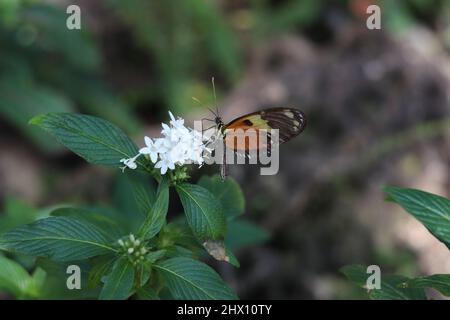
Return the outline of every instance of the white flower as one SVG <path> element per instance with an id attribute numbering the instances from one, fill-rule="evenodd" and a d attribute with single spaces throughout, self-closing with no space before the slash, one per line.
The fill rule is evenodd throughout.
<path id="1" fill-rule="evenodd" d="M 139 151 L 140 154 L 149 155 L 150 158 L 153 163 L 156 163 L 157 161 L 159 150 L 159 146 L 160 146 L 162 142 L 161 140 L 153 142 L 149 137 L 145 136 L 144 138 L 146 147 L 141 148 Z"/>
<path id="2" fill-rule="evenodd" d="M 169 137 L 171 134 L 172 130 L 167 124 L 163 123 L 161 123 L 163 130 L 161 132 L 165 137 Z"/>
<path id="3" fill-rule="evenodd" d="M 171 119 L 170 123 L 174 128 L 185 129 L 184 124 L 184 119 L 180 118 L 180 117 L 176 120 L 172 113 L 169 110 L 168 112 Z"/>
<path id="4" fill-rule="evenodd" d="M 185 147 L 182 143 L 178 143 L 175 147 L 171 149 L 169 153 L 168 153 L 170 158 L 173 162 L 174 163 L 182 165 L 185 161 L 185 156 L 186 150 L 185 152 Z"/>
<path id="5" fill-rule="evenodd" d="M 137 168 L 137 164 L 135 162 L 137 158 L 142 154 L 139 153 L 134 157 L 126 159 L 125 158 L 120 160 L 120 162 L 124 164 L 124 166 L 122 167 L 121 168 L 123 172 L 125 168 L 135 169 Z"/>
<path id="6" fill-rule="evenodd" d="M 166 155 L 168 154 L 161 156 L 161 160 L 155 164 L 155 168 L 159 168 L 161 172 L 162 176 L 163 175 L 167 172 L 167 169 L 174 170 L 175 168 L 174 162 L 171 160 L 170 155 Z"/>
<path id="7" fill-rule="evenodd" d="M 169 170 L 174 170 L 176 166 L 182 166 L 186 164 L 195 163 L 201 166 L 204 162 L 203 153 L 212 151 L 206 145 L 208 140 L 204 137 L 202 133 L 189 128 L 184 125 L 184 120 L 181 118 L 176 119 L 173 114 L 169 111 L 170 120 L 169 125 L 162 122 L 162 137 L 153 139 L 146 136 L 144 139 L 146 145 L 139 150 L 139 154 L 132 158 L 128 159 L 122 159 L 120 162 L 124 163 L 123 171 L 127 167 L 133 170 L 137 168 L 135 161 L 139 155 L 148 155 L 155 168 L 160 170 L 162 176 Z"/>

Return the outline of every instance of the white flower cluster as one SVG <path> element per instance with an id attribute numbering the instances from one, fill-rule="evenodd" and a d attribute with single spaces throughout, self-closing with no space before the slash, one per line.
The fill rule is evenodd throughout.
<path id="1" fill-rule="evenodd" d="M 176 119 L 169 110 L 170 121 L 170 125 L 163 123 L 161 133 L 163 137 L 152 139 L 146 136 L 144 140 L 146 146 L 140 149 L 138 154 L 132 158 L 119 160 L 125 165 L 122 169 L 128 168 L 133 169 L 137 169 L 136 160 L 140 155 L 148 155 L 151 161 L 155 164 L 155 168 L 160 169 L 161 174 L 165 174 L 168 169 L 174 170 L 177 165 L 181 166 L 187 164 L 195 163 L 201 166 L 204 162 L 203 155 L 205 151 L 210 151 L 203 142 L 202 133 L 186 127 L 182 118 Z"/>

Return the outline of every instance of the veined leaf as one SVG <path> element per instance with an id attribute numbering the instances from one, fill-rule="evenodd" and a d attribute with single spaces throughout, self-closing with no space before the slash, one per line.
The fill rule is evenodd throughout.
<path id="1" fill-rule="evenodd" d="M 221 238 L 225 235 L 226 229 L 226 221 L 221 204 L 208 190 L 200 186 L 186 183 L 182 183 L 176 187 L 184 209 L 188 223 L 196 238 L 202 242 L 206 240 L 216 240 Z"/>
<path id="2" fill-rule="evenodd" d="M 407 189 L 395 187 L 387 187 L 383 190 L 390 196 L 388 197 L 400 205 L 409 213 L 421 222 L 432 234 L 446 245 L 450 250 L 450 200 L 443 197 L 422 191 L 413 189 Z"/>
<path id="3" fill-rule="evenodd" d="M 113 265 L 115 258 L 110 256 L 100 256 L 102 257 L 94 258 L 94 263 L 93 267 L 89 270 L 88 281 L 88 285 L 90 288 L 94 288 L 99 284 L 100 284 L 102 279 L 105 275 L 109 273 Z"/>
<path id="4" fill-rule="evenodd" d="M 84 259 L 98 255 L 117 252 L 110 244 L 103 232 L 93 225 L 83 221 L 66 217 L 49 217 L 51 218 L 42 219 L 30 224 L 19 227 L 3 235 L 0 239 L 0 244 L 7 250 L 33 256 L 46 257 L 58 261 L 67 261 Z"/>
<path id="5" fill-rule="evenodd" d="M 376 300 L 426 300 L 427 297 L 423 289 L 411 288 L 403 288 L 402 285 L 404 282 L 409 280 L 409 278 L 403 276 L 395 275 L 390 275 L 382 277 L 381 288 L 380 290 L 375 289 L 370 291 L 369 298 Z"/>
<path id="6" fill-rule="evenodd" d="M 423 289 L 409 288 L 405 288 L 402 284 L 410 279 L 408 277 L 393 275 L 381 276 L 380 288 L 376 290 L 376 288 L 368 290 L 370 299 L 379 300 L 425 300 L 427 298 Z M 342 268 L 340 270 L 348 279 L 360 287 L 367 289 L 366 287 L 367 279 L 372 275 L 367 272 L 367 267 L 360 265 L 350 265 Z"/>
<path id="7" fill-rule="evenodd" d="M 158 293 L 152 288 L 148 286 L 146 286 L 138 289 L 136 293 L 139 300 L 160 300 L 159 296 L 158 298 Z"/>
<path id="8" fill-rule="evenodd" d="M 133 267 L 126 256 L 125 256 L 118 259 L 115 263 L 110 274 L 108 275 L 105 283 L 99 297 L 100 300 L 122 300 L 126 299 L 131 295 L 135 276 L 135 271 Z"/>
<path id="9" fill-rule="evenodd" d="M 421 277 L 410 280 L 404 283 L 405 287 L 410 288 L 432 288 L 438 291 L 442 294 L 450 297 L 450 274 L 436 274 L 429 276 Z"/>
<path id="10" fill-rule="evenodd" d="M 139 229 L 153 204 L 156 196 L 156 189 L 145 179 L 149 178 L 148 174 L 141 173 L 136 170 L 125 170 L 125 172 L 117 171 L 113 186 L 112 203 L 117 212 L 117 219 L 123 227 L 127 229 L 129 232 L 136 233 Z"/>
<path id="11" fill-rule="evenodd" d="M 156 194 L 154 186 L 147 180 L 148 176 L 144 176 L 138 172 L 133 171 L 130 170 L 126 172 L 127 180 L 134 197 L 135 202 L 138 208 L 140 213 L 145 217 L 149 214 L 156 200 Z"/>
<path id="12" fill-rule="evenodd" d="M 244 213 L 245 209 L 245 199 L 242 191 L 239 185 L 233 178 L 229 177 L 223 182 L 219 175 L 215 175 L 210 177 L 204 176 L 199 180 L 198 184 L 202 186 L 208 190 L 219 200 L 222 205 L 225 216 L 229 219 L 235 218 L 235 217 Z"/>
<path id="13" fill-rule="evenodd" d="M 162 258 L 166 255 L 167 251 L 166 249 L 161 249 L 163 250 L 152 251 L 148 252 L 146 256 L 146 260 L 150 262 L 151 263 L 153 263 Z"/>
<path id="14" fill-rule="evenodd" d="M 137 268 L 137 273 L 136 278 L 137 276 L 138 282 L 140 287 L 144 286 L 149 280 L 151 276 L 152 269 L 151 268 L 151 263 L 149 262 L 148 262 L 140 264 Z"/>
<path id="15" fill-rule="evenodd" d="M 155 264 L 154 268 L 159 271 L 166 282 L 172 296 L 176 299 L 201 300 L 214 300 L 237 299 L 236 294 L 229 288 L 215 271 L 203 263 L 189 258 L 179 257 L 166 260 L 160 263 Z"/>
<path id="16" fill-rule="evenodd" d="M 124 235 L 124 231 L 119 224 L 108 216 L 97 213 L 91 209 L 82 208 L 66 207 L 58 208 L 50 213 L 51 216 L 58 217 L 69 217 L 73 219 L 77 219 L 91 224 L 95 226 L 102 231 L 105 237 L 111 242 L 119 238 Z"/>
<path id="17" fill-rule="evenodd" d="M 55 136 L 58 141 L 87 161 L 93 164 L 112 166 L 121 166 L 120 160 L 124 158 L 130 158 L 135 156 L 138 152 L 137 147 L 122 130 L 109 122 L 100 118 L 81 114 L 59 113 L 48 113 L 37 116 L 30 120 L 30 123 L 38 126 Z M 139 158 L 136 162 L 143 166 Z"/>
<path id="18" fill-rule="evenodd" d="M 161 229 L 166 221 L 166 217 L 168 209 L 169 199 L 169 184 L 167 178 L 162 178 L 158 190 L 156 200 L 154 204 L 148 213 L 146 218 L 140 229 L 139 233 L 140 237 L 144 237 L 145 239 L 149 239 L 155 236 Z"/>

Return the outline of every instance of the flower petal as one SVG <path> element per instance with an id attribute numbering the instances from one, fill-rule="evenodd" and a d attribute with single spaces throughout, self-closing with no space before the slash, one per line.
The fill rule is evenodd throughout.
<path id="1" fill-rule="evenodd" d="M 145 136 L 144 139 L 146 146 L 149 147 L 153 146 L 153 142 L 152 139 L 147 136 Z"/>
<path id="2" fill-rule="evenodd" d="M 148 154 L 149 154 L 153 151 L 148 147 L 144 147 L 140 149 L 139 152 L 141 154 L 145 154 L 143 155 Z"/>

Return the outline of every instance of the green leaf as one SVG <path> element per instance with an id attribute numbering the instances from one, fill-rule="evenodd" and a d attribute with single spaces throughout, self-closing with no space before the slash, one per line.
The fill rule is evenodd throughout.
<path id="1" fill-rule="evenodd" d="M 260 244 L 268 240 L 270 236 L 267 231 L 256 225 L 252 223 L 242 220 L 237 220 L 235 221 L 230 221 L 228 225 L 228 230 L 225 239 L 226 246 L 233 250 L 241 248 Z"/>
<path id="2" fill-rule="evenodd" d="M 147 263 L 142 263 L 138 265 L 137 270 L 137 277 L 139 280 L 139 287 L 141 287 L 145 285 L 149 280 L 151 275 L 152 270 L 151 267 L 151 263 L 149 262 L 145 262 Z"/>
<path id="3" fill-rule="evenodd" d="M 233 178 L 229 177 L 223 182 L 219 175 L 215 175 L 210 177 L 204 176 L 199 180 L 198 184 L 202 186 L 208 190 L 221 202 L 223 209 L 224 213 L 228 219 L 231 219 L 245 212 L 245 200 L 244 195 L 239 185 Z"/>
<path id="4" fill-rule="evenodd" d="M 166 249 L 166 256 L 171 258 L 176 257 L 197 258 L 201 255 L 200 254 L 184 247 L 177 245 L 170 247 Z"/>
<path id="5" fill-rule="evenodd" d="M 347 278 L 349 280 L 355 284 L 361 287 L 365 287 L 367 280 L 370 275 L 366 272 L 367 268 L 361 265 L 348 265 L 343 267 L 339 270 L 339 271 L 344 274 Z"/>
<path id="6" fill-rule="evenodd" d="M 139 236 L 148 239 L 153 238 L 162 228 L 166 221 L 166 217 L 168 209 L 169 201 L 169 184 L 167 178 L 162 178 L 158 190 L 156 200 L 154 204 L 148 213 L 146 218 L 139 231 Z"/>
<path id="7" fill-rule="evenodd" d="M 403 276 L 393 275 L 389 275 L 382 278 L 381 287 L 380 291 L 375 289 L 370 291 L 369 298 L 376 300 L 426 300 L 427 298 L 425 293 L 423 289 L 403 288 L 402 285 L 404 282 L 409 280 L 409 278 Z"/>
<path id="8" fill-rule="evenodd" d="M 103 233 L 108 240 L 112 242 L 117 239 L 124 235 L 125 232 L 118 223 L 109 217 L 105 215 L 97 213 L 91 209 L 68 207 L 63 208 L 59 208 L 51 212 L 50 215 L 56 217 L 69 217 L 72 219 L 77 219 L 88 223 L 93 225 L 103 232 Z"/>
<path id="9" fill-rule="evenodd" d="M 156 189 L 153 184 L 148 181 L 148 175 L 144 175 L 138 172 L 133 171 L 129 170 L 126 174 L 130 191 L 132 191 L 134 199 L 139 211 L 143 217 L 147 216 L 151 210 L 156 200 Z"/>
<path id="10" fill-rule="evenodd" d="M 226 249 L 226 255 L 229 259 L 229 261 L 228 262 L 235 267 L 238 268 L 240 267 L 240 263 L 236 257 L 233 253 L 232 251 L 227 248 Z"/>
<path id="11" fill-rule="evenodd" d="M 237 299 L 236 294 L 229 288 L 215 271 L 203 263 L 189 258 L 178 257 L 169 259 L 154 265 L 154 268 L 159 271 L 161 275 L 164 279 L 171 294 L 176 299 L 201 300 L 214 300 Z"/>
<path id="12" fill-rule="evenodd" d="M 201 245 L 198 241 L 194 235 L 192 230 L 188 224 L 185 215 L 180 215 L 172 220 L 167 224 L 163 228 L 161 232 L 160 241 L 164 241 L 167 243 L 172 243 L 181 245 L 187 247 L 194 247 L 201 248 Z"/>
<path id="13" fill-rule="evenodd" d="M 33 273 L 31 277 L 31 280 L 26 291 L 26 294 L 31 297 L 36 297 L 40 298 L 42 295 L 44 290 L 43 290 L 45 282 L 47 279 L 47 273 L 42 269 L 38 267 Z"/>
<path id="14" fill-rule="evenodd" d="M 90 262 L 87 260 L 82 260 L 67 262 L 59 262 L 53 261 L 47 258 L 36 258 L 36 265 L 43 269 L 47 273 L 47 277 L 45 281 L 45 285 L 42 290 L 40 298 L 48 300 L 61 299 L 93 299 L 98 297 L 99 288 L 92 289 L 87 286 L 88 281 L 89 269 L 92 268 Z M 72 265 L 75 264 L 79 266 L 81 270 L 81 280 L 82 290 L 68 290 L 67 285 L 67 280 L 69 276 L 67 273 L 68 266 Z"/>
<path id="15" fill-rule="evenodd" d="M 146 260 L 152 263 L 153 263 L 162 258 L 166 255 L 167 251 L 168 250 L 164 249 L 162 250 L 152 251 L 147 254 L 146 256 Z"/>
<path id="16" fill-rule="evenodd" d="M 391 275 L 387 276 L 382 276 L 381 279 L 380 289 L 373 289 L 369 290 L 369 298 L 376 300 L 423 300 L 427 298 L 423 289 L 405 288 L 402 284 L 410 279 L 409 278 L 395 275 Z M 367 280 L 371 274 L 367 273 L 367 267 L 360 265 L 351 265 L 341 268 L 340 270 L 348 279 L 360 287 L 365 288 Z"/>
<path id="17" fill-rule="evenodd" d="M 138 299 L 143 300 L 160 300 L 156 291 L 152 288 L 148 286 L 140 288 L 136 291 L 137 295 Z"/>
<path id="18" fill-rule="evenodd" d="M 130 158 L 135 156 L 138 152 L 137 147 L 122 130 L 109 122 L 100 118 L 81 114 L 59 113 L 49 113 L 37 116 L 30 120 L 30 124 L 36 125 L 54 135 L 58 141 L 87 161 L 93 164 L 112 166 L 121 166 L 120 160 L 124 158 Z M 138 158 L 137 162 L 142 166 L 144 165 Z"/>
<path id="19" fill-rule="evenodd" d="M 108 275 L 99 297 L 100 300 L 125 300 L 131 295 L 135 276 L 135 271 L 133 267 L 126 256 L 125 256 L 118 259 L 115 263 L 110 274 Z"/>
<path id="20" fill-rule="evenodd" d="M 114 257 L 108 256 L 100 256 L 102 257 L 95 258 L 93 264 L 94 262 L 94 266 L 90 269 L 88 277 L 88 285 L 90 288 L 94 288 L 101 283 L 102 278 L 107 274 L 109 273 L 113 265 L 114 261 Z"/>
<path id="21" fill-rule="evenodd" d="M 113 191 L 113 205 L 118 213 L 117 220 L 130 232 L 136 234 L 143 222 L 154 202 L 156 197 L 156 188 L 150 183 L 148 174 L 134 170 L 126 170 L 125 173 L 118 171 L 114 180 Z"/>
<path id="22" fill-rule="evenodd" d="M 208 190 L 200 186 L 184 183 L 177 186 L 176 188 L 182 203 L 186 215 L 187 221 L 196 238 L 202 242 L 209 239 L 214 240 L 222 238 L 225 234 L 226 230 L 226 221 L 221 204 Z"/>
<path id="23" fill-rule="evenodd" d="M 442 294 L 450 297 L 450 274 L 437 274 L 435 275 L 421 277 L 409 280 L 403 284 L 408 288 L 432 288 L 438 291 Z"/>
<path id="24" fill-rule="evenodd" d="M 409 213 L 421 222 L 432 234 L 446 245 L 450 250 L 450 200 L 443 197 L 422 191 L 413 189 L 409 189 L 394 187 L 387 187 L 383 189 L 389 196 L 394 201 L 400 205 Z"/>
<path id="25" fill-rule="evenodd" d="M 51 217 L 45 219 L 39 220 L 33 223 L 19 227 L 7 233 L 0 238 L 0 244 L 7 250 L 27 255 L 47 257 L 57 261 L 64 261 L 79 260 L 103 254 L 112 253 L 117 252 L 110 244 L 103 232 L 93 225 L 83 221 L 66 217 Z"/>
<path id="26" fill-rule="evenodd" d="M 33 279 L 23 267 L 16 262 L 5 257 L 0 254 L 0 290 L 4 290 L 12 295 L 17 298 L 22 298 L 26 296 L 30 292 L 32 296 L 36 297 L 36 290 L 30 290 L 30 287 L 34 286 L 33 282 L 36 282 Z"/>

